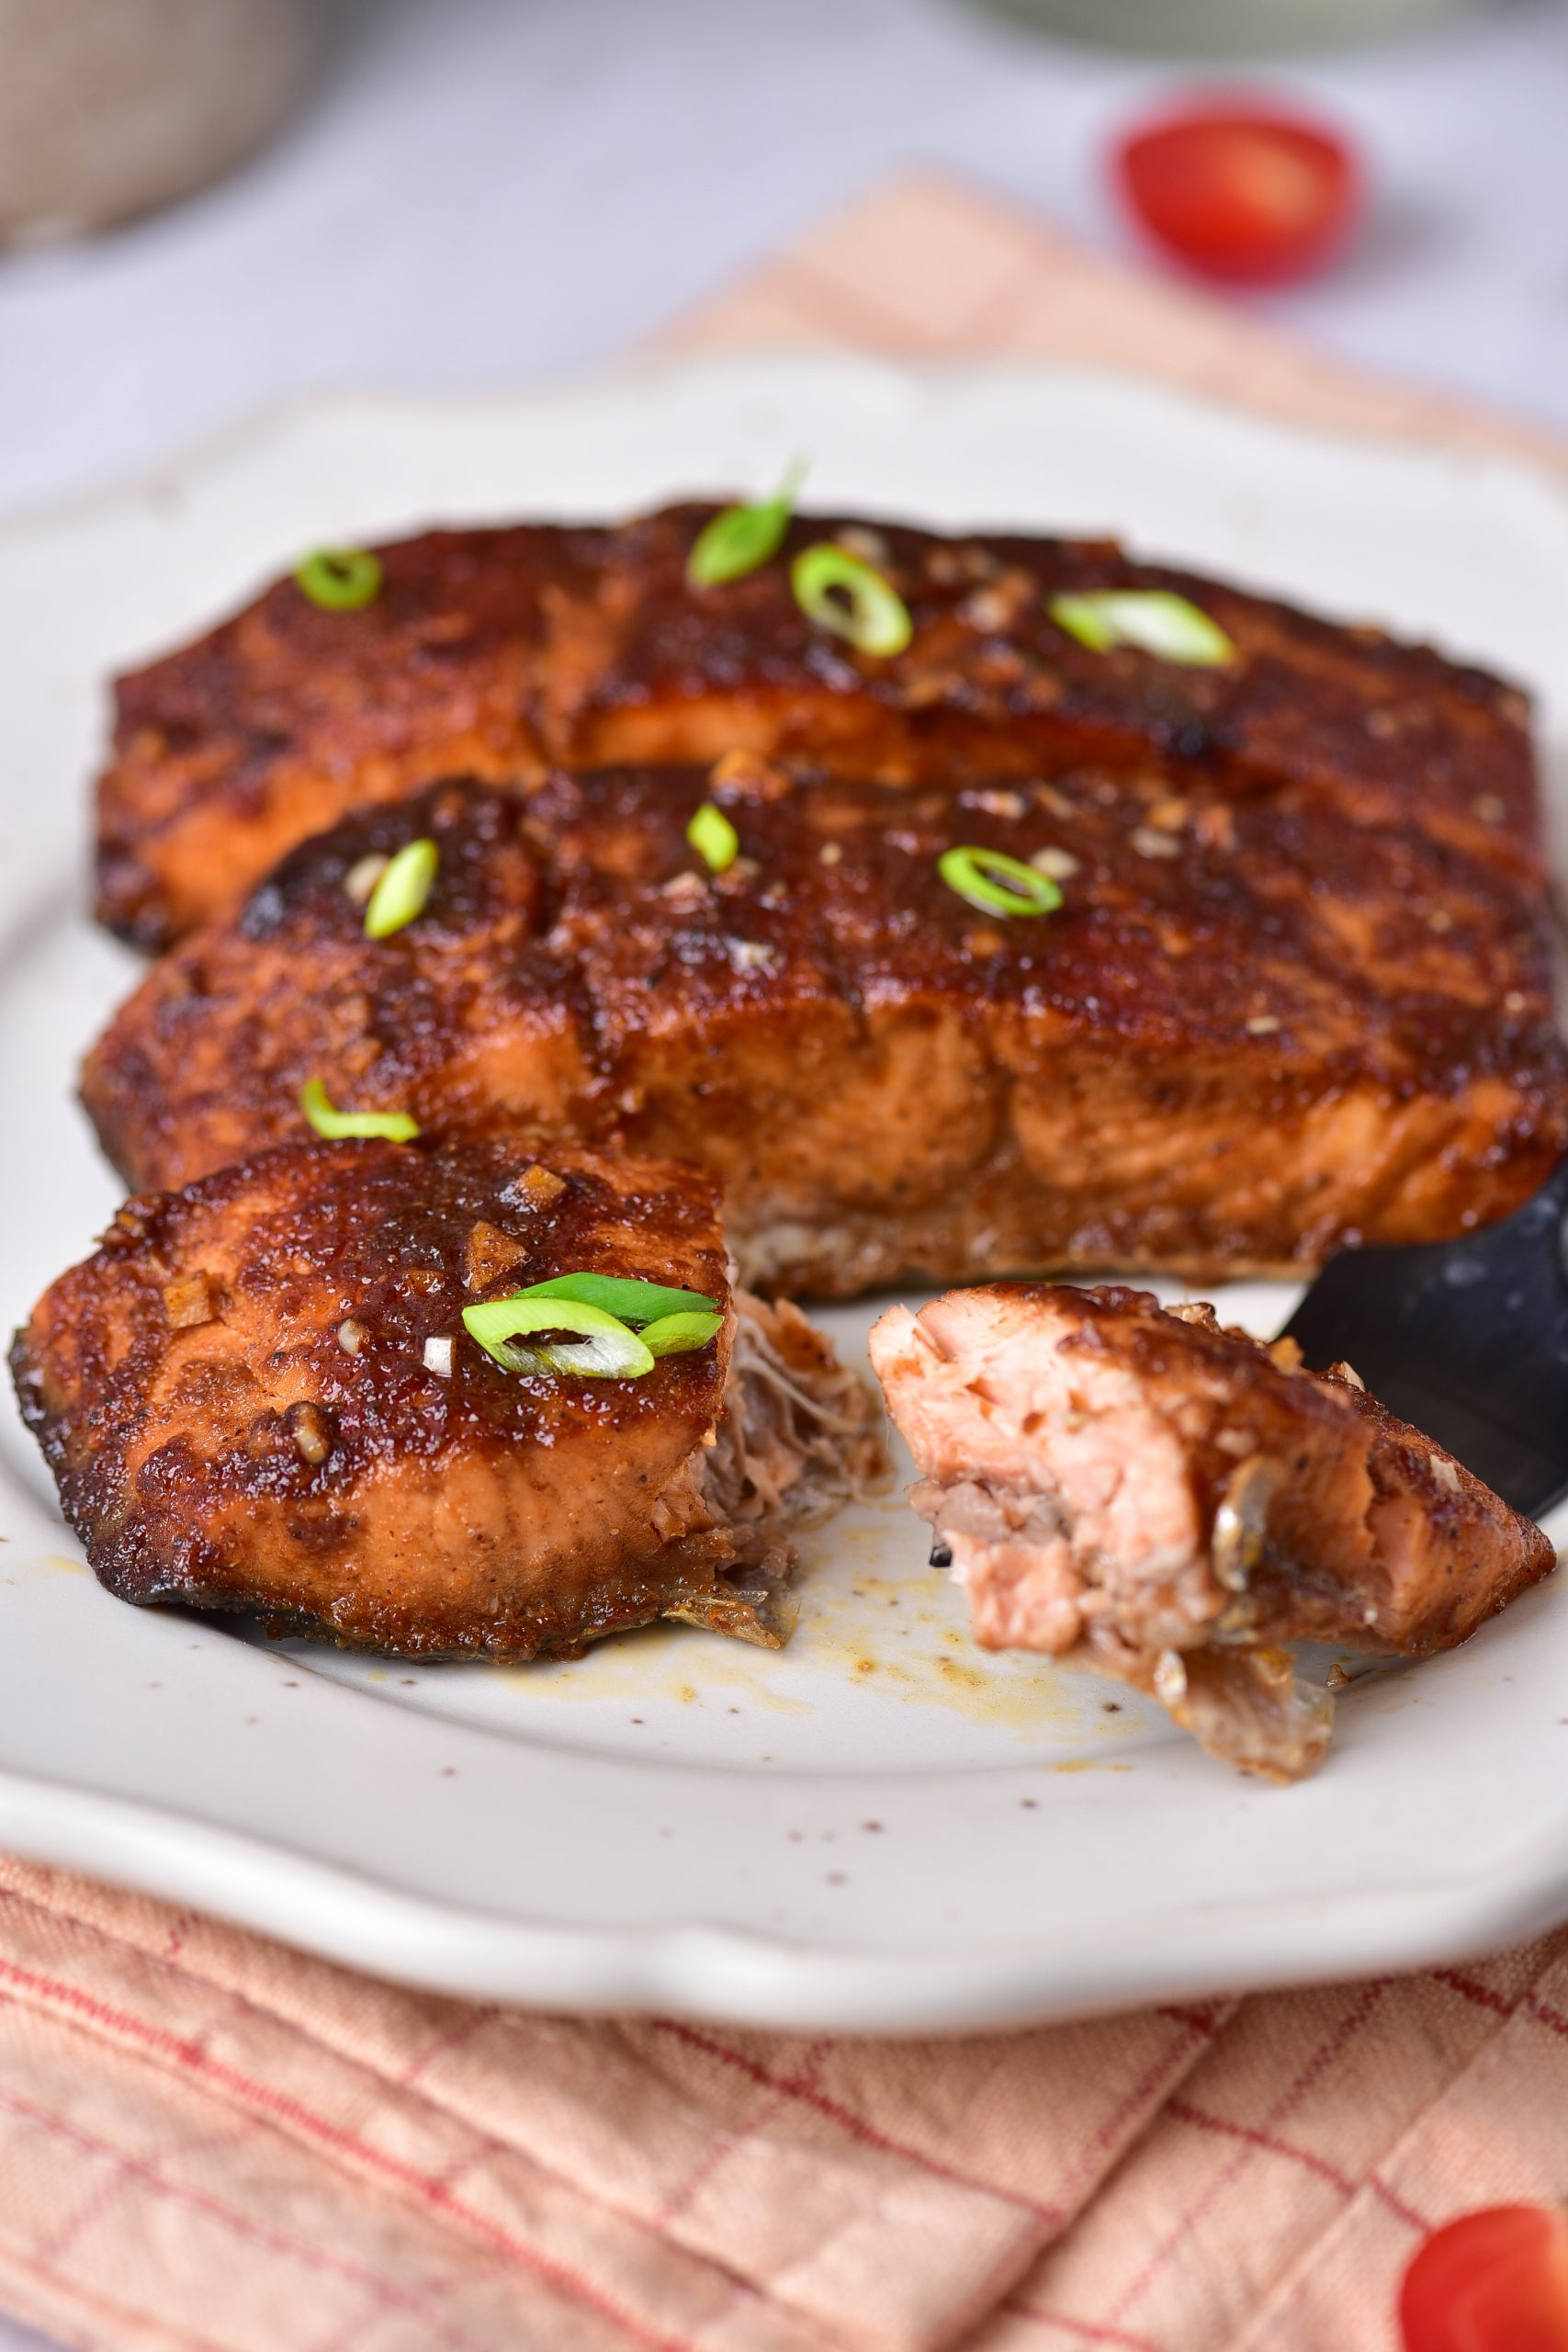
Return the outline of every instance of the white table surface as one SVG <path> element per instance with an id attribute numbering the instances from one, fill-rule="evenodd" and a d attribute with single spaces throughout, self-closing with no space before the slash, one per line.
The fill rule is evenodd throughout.
<path id="1" fill-rule="evenodd" d="M 328 0 L 328 68 L 311 103 L 266 154 L 209 195 L 91 244 L 0 259 L 0 513 L 116 477 L 283 390 L 315 384 L 497 380 L 586 367 L 624 347 L 821 211 L 908 162 L 952 163 L 1025 199 L 1095 243 L 1126 245 L 1097 167 L 1111 131 L 1173 82 L 1171 70 L 1051 43 L 948 0 Z M 1376 211 L 1359 254 L 1326 280 L 1266 301 L 1284 325 L 1369 361 L 1428 376 L 1568 424 L 1568 10 L 1556 0 L 1508 0 L 1422 40 L 1273 71 L 1270 80 L 1329 106 L 1364 142 L 1381 184 Z"/>
<path id="2" fill-rule="evenodd" d="M 592 367 L 694 302 L 817 214 L 909 163 L 953 164 L 1027 201 L 1094 244 L 1126 247 L 1098 166 L 1111 130 L 1180 79 L 1182 71 L 1055 45 L 945 0 L 323 0 L 327 51 L 317 89 L 287 134 L 235 178 L 194 201 L 90 244 L 0 258 L 0 513 L 27 509 L 118 478 L 281 393 L 319 384 L 493 382 Z M 1363 244 L 1333 277 L 1260 304 L 1280 323 L 1353 357 L 1442 382 L 1568 427 L 1568 8 L 1555 0 L 1513 0 L 1417 41 L 1254 74 L 1329 108 L 1364 142 L 1379 189 Z M 0 2352 L 36 2352 L 45 2340 L 0 2318 Z"/>

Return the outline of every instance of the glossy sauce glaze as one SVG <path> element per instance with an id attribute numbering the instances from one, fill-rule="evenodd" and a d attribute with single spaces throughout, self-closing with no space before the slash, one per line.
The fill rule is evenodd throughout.
<path id="1" fill-rule="evenodd" d="M 1551 1170 L 1567 1132 L 1563 1055 L 1551 1021 L 1549 941 L 1535 894 L 1507 871 L 1398 825 L 1349 825 L 1307 785 L 1246 796 L 1085 765 L 1051 782 L 894 787 L 732 754 L 716 767 L 554 774 L 528 799 L 460 782 L 355 817 L 293 853 L 235 914 L 193 935 L 150 974 L 90 1057 L 84 1091 L 108 1151 L 134 1184 L 171 1185 L 306 1131 L 298 1094 L 316 1076 L 339 1105 L 410 1111 L 432 1135 L 491 1136 L 523 1125 L 684 1159 L 716 1177 L 746 1281 L 844 1295 L 911 1273 L 937 1280 L 1055 1265 L 1303 1271 L 1341 1242 L 1431 1239 L 1511 1211 Z M 368 941 L 348 883 L 360 862 L 424 835 L 439 844 L 438 875 L 423 912 L 389 940 Z M 998 850 L 1057 878 L 1059 909 L 1011 918 L 966 902 L 941 875 L 942 854 L 958 844 Z M 686 840 L 693 813 L 706 801 L 727 815 L 739 854 L 716 875 Z"/>
<path id="2" fill-rule="evenodd" d="M 608 1158 L 522 1136 L 442 1153 L 386 1142 L 310 1143 L 242 1161 L 179 1194 L 135 1197 L 121 1209 L 96 1254 L 51 1286 L 12 1351 L 19 1398 L 96 1574 L 121 1599 L 259 1612 L 276 1627 L 407 1655 L 534 1657 L 670 1613 L 769 1642 L 782 1637 L 773 1603 L 793 1558 L 784 1531 L 803 1511 L 813 1516 L 879 1465 L 869 1401 L 801 1319 L 733 1300 L 712 1183 L 690 1169 Z M 464 1330 L 463 1308 L 579 1271 L 702 1292 L 724 1310 L 717 1338 L 631 1379 L 519 1372 L 498 1363 Z M 748 1395 L 739 1372 L 758 1363 L 786 1371 L 798 1412 Z M 816 1397 L 837 1433 L 829 1446 L 810 1425 Z"/>
<path id="3" fill-rule="evenodd" d="M 1201 783 L 1235 798 L 1292 784 L 1351 824 L 1403 825 L 1539 889 L 1542 877 L 1528 701 L 1504 683 L 1370 628 L 1337 626 L 1192 573 L 1130 560 L 1113 543 L 989 535 L 959 538 L 829 516 L 795 517 L 779 555 L 746 577 L 707 589 L 688 585 L 686 559 L 713 506 L 691 503 L 615 526 L 533 526 L 432 532 L 380 549 L 385 579 L 376 600 L 356 612 L 321 611 L 287 578 L 200 640 L 118 682 L 114 755 L 99 786 L 98 905 L 103 921 L 145 947 L 162 947 L 254 881 L 289 847 L 361 805 L 457 772 L 526 790 L 550 764 L 709 761 L 733 749 L 808 756 L 826 768 L 888 783 L 1048 777 L 1083 763 L 1184 789 Z M 1114 587 L 1174 591 L 1191 599 L 1228 633 L 1239 658 L 1221 668 L 1185 668 L 1131 647 L 1091 652 L 1050 616 L 1055 594 Z M 914 627 L 908 650 L 890 658 L 863 654 L 801 613 L 790 588 L 790 558 L 828 538 L 871 560 L 908 605 Z"/>

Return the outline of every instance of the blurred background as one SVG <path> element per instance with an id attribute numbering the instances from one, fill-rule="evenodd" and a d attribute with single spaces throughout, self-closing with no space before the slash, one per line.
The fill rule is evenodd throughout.
<path id="1" fill-rule="evenodd" d="M 1015 198 L 1091 248 L 1176 271 L 1189 266 L 1158 242 L 1112 160 L 1130 131 L 1216 92 L 1322 125 L 1350 177 L 1325 187 L 1310 156 L 1219 153 L 1219 189 L 1199 186 L 1198 241 L 1232 238 L 1240 209 L 1334 212 L 1292 283 L 1232 286 L 1216 297 L 1338 353 L 1568 425 L 1568 8 L 1559 0 L 0 0 L 0 507 L 16 511 L 120 475 L 280 394 L 313 385 L 503 381 L 587 368 L 618 356 L 831 209 L 909 164 L 946 168 Z M 1175 155 L 1175 207 L 1217 162 L 1211 143 Z"/>

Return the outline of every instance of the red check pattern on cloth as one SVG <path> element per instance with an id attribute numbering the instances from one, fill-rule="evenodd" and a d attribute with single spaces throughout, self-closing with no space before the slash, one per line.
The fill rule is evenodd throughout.
<path id="1" fill-rule="evenodd" d="M 1568 1933 L 1484 1963 L 1396 1981 L 1182 2006 L 1031 2032 L 925 2043 L 768 2036 L 671 2019 L 581 2021 L 446 2000 L 376 1983 L 187 1912 L 29 1865 L 0 1860 L 0 2305 L 91 2352 L 1393 2352 L 1396 2279 L 1427 2228 L 1485 2202 L 1568 2199 Z M 1427 395 L 1344 377 L 1185 289 L 1114 271 L 975 192 L 921 179 L 883 193 L 772 265 L 682 333 L 686 346 L 829 340 L 921 356 L 1010 353 L 1108 360 L 1348 429 L 1563 452 Z"/>
<path id="2" fill-rule="evenodd" d="M 889 2043 L 765 2036 L 662 2018 L 604 2022 L 535 2017 L 389 1987 L 167 1905 L 17 1862 L 0 1862 L 0 2301 L 80 2346 L 182 2352 L 1041 2352 L 1083 2345 L 1164 2352 L 1383 2352 L 1398 2272 L 1428 2226 L 1473 2203 L 1568 2195 L 1568 1935 L 1472 1969 L 953 2041 Z"/>

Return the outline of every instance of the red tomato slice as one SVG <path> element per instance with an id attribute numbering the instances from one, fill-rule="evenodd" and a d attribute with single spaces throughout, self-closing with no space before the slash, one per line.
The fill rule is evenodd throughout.
<path id="1" fill-rule="evenodd" d="M 1422 2245 L 1404 2275 L 1399 2308 L 1404 2352 L 1568 2352 L 1568 2220 L 1562 2213 L 1531 2206 L 1507 2206 L 1477 2211 L 1438 2230 Z"/>
<path id="2" fill-rule="evenodd" d="M 1164 117 L 1124 139 L 1115 159 L 1123 195 L 1144 227 L 1167 249 L 1201 272 L 1235 283 L 1280 283 L 1302 277 L 1324 266 L 1343 245 L 1359 214 L 1361 181 L 1347 143 L 1326 129 L 1263 108 L 1217 105 Z"/>

